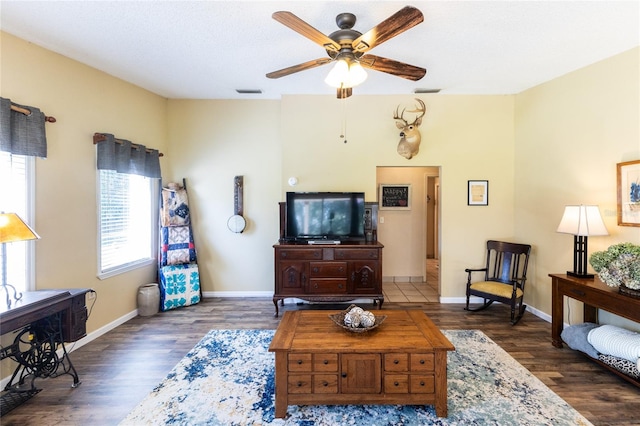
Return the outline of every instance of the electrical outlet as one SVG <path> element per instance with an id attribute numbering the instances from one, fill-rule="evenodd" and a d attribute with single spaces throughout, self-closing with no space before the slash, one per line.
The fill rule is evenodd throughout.
<path id="1" fill-rule="evenodd" d="M 379 219 L 379 221 L 381 224 L 384 223 L 384 217 L 380 216 Z"/>

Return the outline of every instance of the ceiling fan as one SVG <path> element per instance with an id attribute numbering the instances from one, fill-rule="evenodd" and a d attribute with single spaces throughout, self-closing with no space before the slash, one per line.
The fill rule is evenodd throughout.
<path id="1" fill-rule="evenodd" d="M 390 74 L 414 81 L 420 80 L 426 73 L 426 69 L 390 59 L 366 53 L 376 46 L 423 22 L 424 18 L 422 12 L 413 6 L 406 6 L 367 32 L 363 34 L 353 29 L 356 21 L 355 15 L 350 13 L 342 13 L 336 16 L 336 23 L 340 29 L 327 36 L 290 12 L 286 11 L 280 11 L 273 13 L 272 18 L 320 45 L 326 50 L 328 57 L 316 59 L 292 66 L 266 74 L 268 78 L 274 79 L 327 64 L 336 61 L 336 67 L 329 73 L 326 82 L 337 88 L 337 98 L 346 98 L 352 94 L 352 87 L 363 81 L 367 74 L 362 67 Z"/>

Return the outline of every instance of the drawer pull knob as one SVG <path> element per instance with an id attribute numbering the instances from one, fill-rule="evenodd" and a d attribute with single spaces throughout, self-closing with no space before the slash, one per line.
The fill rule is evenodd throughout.
<path id="1" fill-rule="evenodd" d="M 571 292 L 580 296 L 585 296 L 585 292 L 582 291 L 577 289 L 571 289 Z"/>
<path id="2" fill-rule="evenodd" d="M 396 380 L 394 383 L 394 386 L 399 386 L 399 384 Z"/>
<path id="3" fill-rule="evenodd" d="M 392 362 L 397 365 L 398 363 L 399 365 L 399 359 L 398 361 L 397 359 Z"/>
<path id="4" fill-rule="evenodd" d="M 342 283 L 341 285 L 340 283 L 338 286 L 339 289 L 342 289 L 343 287 Z"/>
<path id="5" fill-rule="evenodd" d="M 302 382 L 298 381 L 300 382 L 297 382 L 297 386 L 300 387 L 303 385 Z"/>
<path id="6" fill-rule="evenodd" d="M 420 384 L 420 386 L 424 386 L 425 385 L 424 381 L 421 381 Z"/>
<path id="7" fill-rule="evenodd" d="M 327 360 L 325 360 L 323 361 L 324 365 L 326 365 L 330 362 Z"/>
<path id="8" fill-rule="evenodd" d="M 347 376 L 347 373 L 342 373 L 341 377 L 342 376 L 344 378 L 348 377 Z"/>
<path id="9" fill-rule="evenodd" d="M 425 360 L 424 359 L 420 359 L 419 363 L 420 361 L 420 364 L 425 364 Z"/>
<path id="10" fill-rule="evenodd" d="M 328 382 L 324 381 L 326 382 L 323 382 L 323 386 L 326 387 L 328 386 Z"/>
<path id="11" fill-rule="evenodd" d="M 297 361 L 298 365 L 300 365 L 304 362 L 301 360 L 299 360 Z"/>
<path id="12" fill-rule="evenodd" d="M 319 270 L 319 268 L 318 267 L 314 267 L 313 270 L 316 274 Z"/>

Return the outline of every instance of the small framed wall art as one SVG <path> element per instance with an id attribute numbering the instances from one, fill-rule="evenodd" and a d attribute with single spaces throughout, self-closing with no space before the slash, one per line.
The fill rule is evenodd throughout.
<path id="1" fill-rule="evenodd" d="M 639 160 L 624 162 L 617 164 L 617 221 L 619 226 L 633 226 L 640 227 L 640 159 Z"/>
<path id="2" fill-rule="evenodd" d="M 380 184 L 379 193 L 379 210 L 411 210 L 411 184 Z"/>
<path id="3" fill-rule="evenodd" d="M 470 206 L 488 206 L 488 180 L 468 180 L 468 200 L 467 204 Z"/>

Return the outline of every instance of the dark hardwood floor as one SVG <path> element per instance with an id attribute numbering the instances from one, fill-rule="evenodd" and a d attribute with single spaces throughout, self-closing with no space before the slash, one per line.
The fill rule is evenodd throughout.
<path id="1" fill-rule="evenodd" d="M 211 329 L 276 329 L 280 319 L 273 317 L 274 307 L 271 299 L 228 299 L 213 298 L 203 300 L 200 304 L 147 317 L 137 317 L 71 353 L 71 358 L 83 383 L 76 389 L 69 388 L 73 380 L 68 376 L 35 381 L 42 391 L 33 398 L 0 419 L 1 426 L 20 425 L 116 425 L 151 391 L 195 344 Z M 550 324 L 527 312 L 516 326 L 509 325 L 507 306 L 499 305 L 478 313 L 465 312 L 462 305 L 430 303 L 384 303 L 384 309 L 422 309 L 442 329 L 480 329 L 595 425 L 640 425 L 639 389 L 603 369 L 580 354 L 568 349 L 557 349 L 551 345 Z M 302 309 L 342 309 L 347 305 L 297 305 L 289 301 L 281 310 Z M 372 305 L 358 304 L 372 309 Z"/>

